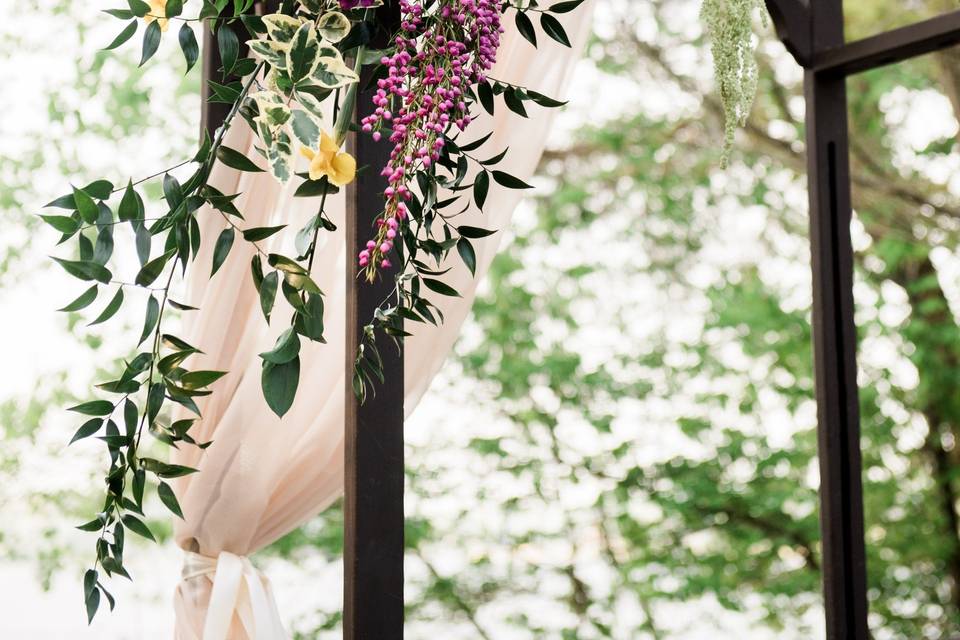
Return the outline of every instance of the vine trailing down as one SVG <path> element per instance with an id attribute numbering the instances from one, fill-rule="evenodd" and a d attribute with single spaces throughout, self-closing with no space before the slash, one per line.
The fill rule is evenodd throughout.
<path id="1" fill-rule="evenodd" d="M 758 70 L 754 49 L 753 18 L 758 11 L 763 18 L 765 26 L 767 21 L 764 0 L 703 0 L 701 7 L 701 19 L 711 43 L 711 51 L 714 63 L 714 72 L 724 113 L 725 122 L 724 129 L 725 135 L 721 165 L 725 167 L 728 161 L 737 128 L 745 125 L 757 92 Z"/>
<path id="2" fill-rule="evenodd" d="M 527 103 L 556 108 L 563 102 L 488 76 L 495 59 L 505 18 L 511 15 L 521 35 L 536 47 L 540 32 L 564 47 L 571 44 L 556 15 L 572 11 L 585 0 L 562 0 L 544 8 L 534 0 L 515 3 L 493 0 L 397 0 L 403 20 L 384 51 L 367 49 L 374 36 L 387 28 L 377 20 L 382 0 L 283 0 L 277 13 L 260 17 L 252 0 L 127 0 L 127 7 L 105 12 L 127 23 L 106 49 L 118 49 L 141 29 L 140 66 L 151 60 L 171 26 L 179 25 L 177 38 L 188 72 L 200 58 L 195 26 L 213 30 L 223 66 L 209 82 L 210 102 L 231 104 L 226 120 L 213 136 L 205 136 L 194 156 L 156 174 L 118 187 L 104 178 L 70 191 L 47 205 L 62 211 L 41 217 L 76 246 L 70 258 L 53 258 L 71 275 L 90 285 L 61 311 L 75 313 L 87 309 L 103 294 L 109 299 L 90 324 L 106 323 L 135 295 L 142 295 L 145 314 L 138 345 L 114 378 L 97 385 L 99 397 L 70 408 L 85 418 L 70 442 L 95 436 L 105 444 L 109 461 L 102 510 L 80 528 L 97 534 L 95 562 L 83 577 L 87 618 L 92 620 L 103 598 L 115 604 L 103 581 L 114 574 L 130 578 L 123 563 L 125 533 L 154 538 L 143 518 L 145 489 L 151 477 L 161 500 L 178 518 L 184 516 L 168 480 L 197 471 L 146 456 L 140 447 L 145 432 L 167 445 L 211 446 L 190 436 L 200 412 L 194 398 L 212 394 L 210 387 L 227 372 L 189 369 L 190 358 L 201 350 L 163 329 L 170 308 L 187 314 L 197 309 L 170 297 L 174 281 L 193 269 L 202 241 L 198 215 L 220 215 L 226 226 L 213 243 L 210 278 L 216 274 L 239 239 L 255 247 L 250 274 L 268 324 L 279 297 L 290 307 L 292 319 L 271 350 L 262 353 L 262 389 L 268 406 L 280 417 L 292 406 L 299 382 L 301 340 L 324 342 L 324 294 L 310 276 L 319 233 L 336 230 L 325 210 L 327 197 L 354 180 L 358 164 L 342 147 L 349 130 L 378 139 L 385 134 L 394 146 L 388 166 L 377 169 L 389 178 L 375 235 L 356 259 L 360 278 L 394 277 L 395 288 L 369 321 L 357 354 L 352 386 L 361 402 L 384 373 L 373 341 L 378 332 L 402 341 L 405 321 L 438 324 L 444 317 L 427 295 L 458 296 L 457 291 L 444 281 L 444 262 L 454 249 L 472 272 L 477 266 L 472 242 L 496 231 L 456 224 L 456 215 L 472 205 L 482 209 L 492 182 L 509 189 L 530 188 L 523 180 L 495 168 L 508 151 L 481 160 L 473 154 L 493 132 L 465 141 L 461 138 L 480 108 L 493 115 L 499 98 L 510 111 L 527 118 Z M 285 225 L 249 228 L 235 202 L 239 194 L 220 192 L 207 181 L 216 162 L 242 172 L 269 171 L 279 182 L 299 181 L 294 196 L 318 198 L 317 214 L 291 237 L 295 253 L 265 252 L 260 242 L 288 230 Z M 361 122 L 353 122 L 361 65 L 375 66 L 375 113 Z M 225 134 L 240 116 L 258 136 L 260 163 L 225 145 Z M 132 278 L 116 277 L 110 266 L 116 243 L 130 243 L 141 263 Z M 147 217 L 142 185 L 156 180 L 162 188 L 161 216 Z M 172 421 L 169 410 L 177 405 L 196 417 Z M 183 183 L 170 173 L 189 164 L 194 168 Z M 307 172 L 295 171 L 298 157 L 308 160 Z M 251 57 L 241 57 L 241 38 L 247 42 Z M 195 14 L 183 15 L 189 4 L 197 4 Z M 382 270 L 397 265 L 391 276 Z"/>

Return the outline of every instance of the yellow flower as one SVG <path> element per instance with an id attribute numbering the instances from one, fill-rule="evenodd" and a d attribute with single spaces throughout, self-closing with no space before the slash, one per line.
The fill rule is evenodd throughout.
<path id="1" fill-rule="evenodd" d="M 166 32 L 169 20 L 164 17 L 156 17 L 159 16 L 166 16 L 166 10 L 167 0 L 148 0 L 150 10 L 144 18 L 144 22 L 147 24 L 157 20 L 161 30 Z"/>
<path id="2" fill-rule="evenodd" d="M 356 159 L 347 152 L 340 152 L 340 148 L 332 138 L 322 131 L 319 148 L 316 152 L 306 147 L 301 147 L 301 154 L 310 160 L 309 175 L 310 180 L 318 180 L 324 176 L 328 178 L 329 182 L 337 186 L 343 186 L 353 181 L 356 174 Z"/>

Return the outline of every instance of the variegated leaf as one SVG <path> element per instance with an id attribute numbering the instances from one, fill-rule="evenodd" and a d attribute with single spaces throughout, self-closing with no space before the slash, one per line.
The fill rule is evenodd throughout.
<path id="1" fill-rule="evenodd" d="M 317 66 L 320 49 L 320 43 L 312 24 L 304 22 L 294 35 L 287 53 L 286 69 L 290 77 L 291 82 L 295 83 L 312 75 Z"/>
<path id="2" fill-rule="evenodd" d="M 313 119 L 318 126 L 322 126 L 328 116 L 321 101 L 313 95 L 304 91 L 298 91 L 296 95 L 298 101 L 303 108 Z"/>
<path id="3" fill-rule="evenodd" d="M 353 70 L 345 64 L 341 55 L 337 49 L 327 43 L 321 43 L 319 63 L 311 77 L 312 84 L 325 88 L 332 89 L 358 82 L 359 78 Z"/>
<path id="4" fill-rule="evenodd" d="M 270 39 L 282 43 L 288 43 L 292 40 L 294 35 L 300 27 L 306 21 L 278 13 L 265 16 L 262 19 Z"/>
<path id="5" fill-rule="evenodd" d="M 262 118 L 263 116 L 272 127 L 284 125 L 291 118 L 291 109 L 285 103 L 283 97 L 279 94 L 272 91 L 262 91 L 254 93 L 249 97 L 256 102 Z"/>
<path id="6" fill-rule="evenodd" d="M 293 146 L 288 126 L 273 128 L 263 116 L 258 116 L 255 120 L 259 134 L 266 147 L 266 155 L 271 172 L 281 183 L 286 183 L 292 175 L 292 164 Z"/>
<path id="7" fill-rule="evenodd" d="M 348 35 L 351 28 L 351 24 L 348 18 L 342 13 L 338 11 L 331 11 L 326 13 L 318 20 L 317 25 L 321 35 L 325 40 L 334 43 L 338 42 Z"/>
<path id="8" fill-rule="evenodd" d="M 264 39 L 249 40 L 248 45 L 253 53 L 276 69 L 286 69 L 287 59 L 287 53 L 291 45 Z"/>
<path id="9" fill-rule="evenodd" d="M 297 140 L 303 145 L 314 150 L 318 145 L 320 133 L 320 128 L 311 116 L 304 111 L 300 110 L 294 110 L 292 114 L 291 123 L 292 130 Z"/>

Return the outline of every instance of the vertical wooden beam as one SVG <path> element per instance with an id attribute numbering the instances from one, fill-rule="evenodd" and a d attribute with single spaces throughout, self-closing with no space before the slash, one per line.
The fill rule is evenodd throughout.
<path id="1" fill-rule="evenodd" d="M 806 70 L 805 79 L 810 225 L 813 279 L 813 325 L 820 476 L 820 516 L 823 556 L 823 591 L 828 640 L 868 640 L 862 483 L 853 288 L 853 253 L 850 228 L 852 212 L 849 169 L 846 81 L 845 75 Z M 822 0 L 811 2 L 813 54 L 844 43 L 842 0 Z"/>
<path id="2" fill-rule="evenodd" d="M 350 134 L 347 146 L 363 170 L 347 189 L 346 242 L 346 314 L 345 407 L 345 479 L 344 584 L 343 635 L 345 640 L 398 640 L 403 638 L 404 470 L 403 408 L 404 394 L 404 358 L 391 341 L 378 337 L 377 346 L 383 358 L 385 382 L 370 393 L 362 406 L 354 395 L 351 383 L 356 352 L 365 326 L 370 322 L 376 308 L 394 288 L 395 270 L 384 270 L 377 282 L 370 284 L 358 277 L 357 255 L 376 231 L 374 221 L 383 210 L 386 179 L 379 173 L 389 160 L 391 145 L 386 138 L 377 143 L 368 135 Z M 372 79 L 374 66 L 362 69 L 357 108 L 357 120 L 373 112 L 372 98 L 377 87 Z M 394 4 L 379 8 L 377 22 L 387 28 L 375 36 L 370 48 L 382 48 L 387 44 L 389 35 L 399 23 L 399 6 Z"/>

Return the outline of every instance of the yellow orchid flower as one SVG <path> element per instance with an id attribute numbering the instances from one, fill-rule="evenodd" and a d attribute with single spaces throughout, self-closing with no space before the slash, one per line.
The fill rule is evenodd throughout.
<path id="1" fill-rule="evenodd" d="M 166 16 L 166 10 L 167 0 L 148 0 L 148 3 L 150 10 L 144 18 L 145 25 L 157 20 L 160 27 L 161 31 L 167 31 L 169 20 L 164 17 L 156 17 L 159 16 Z"/>
<path id="2" fill-rule="evenodd" d="M 337 186 L 343 186 L 353 181 L 356 174 L 356 159 L 348 153 L 340 151 L 339 145 L 325 132 L 321 132 L 321 138 L 319 147 L 317 151 L 301 146 L 301 154 L 310 161 L 309 176 L 310 180 L 318 180 L 324 176 L 328 177 L 329 182 Z"/>

